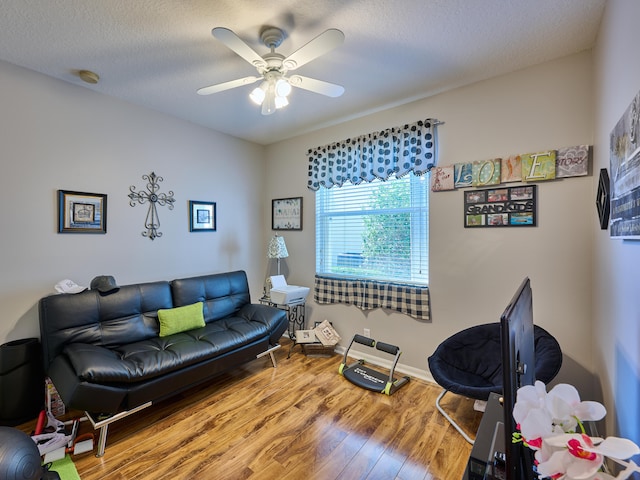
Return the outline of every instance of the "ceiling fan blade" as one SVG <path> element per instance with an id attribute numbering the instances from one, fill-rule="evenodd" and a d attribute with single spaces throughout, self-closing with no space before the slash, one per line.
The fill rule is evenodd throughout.
<path id="1" fill-rule="evenodd" d="M 342 95 L 345 90 L 342 86 L 303 76 L 295 75 L 288 78 L 289 82 L 292 86 L 331 97 L 338 97 Z"/>
<path id="2" fill-rule="evenodd" d="M 266 67 L 266 63 L 262 57 L 256 52 L 244 41 L 240 38 L 232 31 L 226 28 L 221 27 L 212 28 L 212 35 L 223 43 L 241 57 L 256 67 Z"/>
<path id="3" fill-rule="evenodd" d="M 262 79 L 262 77 L 254 76 L 250 76 L 239 79 L 222 83 L 209 86 L 198 89 L 197 92 L 200 95 L 207 95 L 238 87 L 254 83 L 258 80 Z"/>
<path id="4" fill-rule="evenodd" d="M 288 70 L 293 70 L 305 64 L 314 59 L 327 53 L 340 45 L 344 42 L 344 33 L 336 29 L 328 29 L 303 46 L 283 60 L 283 66 Z"/>

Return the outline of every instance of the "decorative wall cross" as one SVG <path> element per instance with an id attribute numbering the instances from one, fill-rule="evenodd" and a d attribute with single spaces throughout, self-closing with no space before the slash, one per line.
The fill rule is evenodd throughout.
<path id="1" fill-rule="evenodd" d="M 173 209 L 175 200 L 173 191 L 169 191 L 168 194 L 161 194 L 157 193 L 160 187 L 158 183 L 163 181 L 163 178 L 158 176 L 153 172 L 148 175 L 143 175 L 142 179 L 147 181 L 146 187 L 148 191 L 142 191 L 136 192 L 136 187 L 132 185 L 128 196 L 130 199 L 130 206 L 134 207 L 138 201 L 141 205 L 149 201 L 149 207 L 145 221 L 145 227 L 147 230 L 142 232 L 142 235 L 153 240 L 157 237 L 161 237 L 163 233 L 158 231 L 160 223 L 157 211 L 157 205 L 163 206 L 167 205 L 170 211 Z"/>

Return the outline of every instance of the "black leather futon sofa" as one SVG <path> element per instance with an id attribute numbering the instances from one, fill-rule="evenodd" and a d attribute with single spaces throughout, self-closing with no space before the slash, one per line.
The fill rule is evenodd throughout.
<path id="1" fill-rule="evenodd" d="M 88 290 L 81 293 L 52 295 L 41 299 L 39 304 L 40 324 L 45 370 L 68 408 L 102 414 L 101 418 L 118 418 L 208 380 L 227 370 L 269 353 L 275 366 L 272 351 L 279 346 L 279 339 L 289 326 L 286 312 L 269 306 L 251 303 L 246 273 L 241 271 L 203 276 L 122 286 L 116 292 L 104 294 L 96 290 Z M 178 327 L 183 306 L 191 312 L 200 310 L 201 301 L 203 325 L 180 332 L 161 335 L 160 320 L 168 316 L 172 323 L 177 316 Z M 104 454 L 108 420 L 94 425 L 101 433 L 98 455 Z"/>

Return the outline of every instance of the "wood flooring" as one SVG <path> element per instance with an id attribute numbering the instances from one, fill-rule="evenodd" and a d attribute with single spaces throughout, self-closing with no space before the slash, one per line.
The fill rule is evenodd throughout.
<path id="1" fill-rule="evenodd" d="M 302 479 L 333 480 L 375 479 L 384 480 L 456 480 L 462 477 L 471 447 L 435 409 L 435 400 L 440 391 L 438 386 L 416 379 L 390 396 L 364 390 L 350 383 L 337 373 L 342 356 L 337 355 L 327 358 L 305 356 L 298 345 L 288 359 L 289 342 L 283 338 L 283 347 L 275 352 L 278 366 L 273 368 L 268 357 L 263 357 L 221 376 L 213 382 L 154 405 L 110 426 L 105 455 L 99 459 L 92 453 L 74 455 L 74 462 L 82 480 L 133 479 L 297 480 Z M 447 393 L 443 402 L 444 408 L 474 437 L 482 415 L 473 410 L 473 400 Z M 81 433 L 93 430 L 88 422 L 82 422 Z M 25 424 L 20 428 L 29 432 L 35 425 Z"/>

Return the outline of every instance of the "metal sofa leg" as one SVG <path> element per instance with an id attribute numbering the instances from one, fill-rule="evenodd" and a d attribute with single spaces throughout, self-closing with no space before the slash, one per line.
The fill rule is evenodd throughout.
<path id="1" fill-rule="evenodd" d="M 88 419 L 95 430 L 99 429 L 100 430 L 98 443 L 96 457 L 102 457 L 105 452 L 108 430 L 108 426 L 112 423 L 137 412 L 152 405 L 151 401 L 127 411 L 120 412 L 101 420 L 96 418 L 89 412 L 85 412 Z"/>
<path id="2" fill-rule="evenodd" d="M 464 438 L 467 442 L 473 445 L 474 443 L 474 439 L 470 438 L 462 429 L 444 410 L 439 403 L 447 392 L 444 388 L 438 397 L 437 396 L 436 403 L 436 407 L 438 410 L 449 422 Z"/>
<path id="3" fill-rule="evenodd" d="M 108 430 L 108 424 L 101 426 L 100 429 L 99 438 L 97 448 L 96 457 L 102 457 L 104 454 L 106 446 L 106 442 Z"/>
<path id="4" fill-rule="evenodd" d="M 277 349 L 281 348 L 281 344 L 275 344 L 277 345 L 271 347 L 267 350 L 257 355 L 256 358 L 260 358 L 268 354 L 269 355 L 272 362 L 274 368 L 278 367 L 277 366 L 275 357 L 273 353 Z"/>

